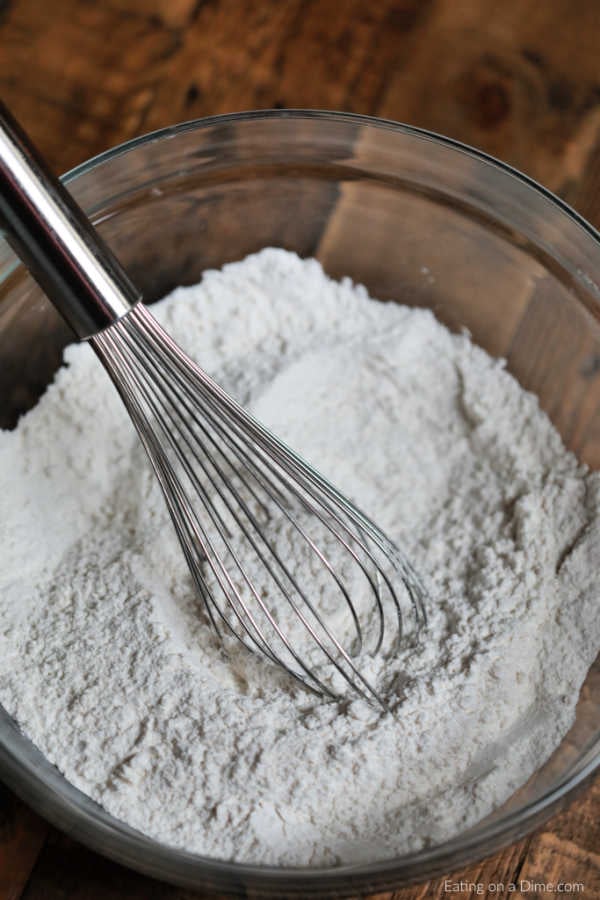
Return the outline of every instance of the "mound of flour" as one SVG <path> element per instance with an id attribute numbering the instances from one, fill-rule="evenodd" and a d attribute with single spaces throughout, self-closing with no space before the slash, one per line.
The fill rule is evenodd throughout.
<path id="1" fill-rule="evenodd" d="M 199 616 L 198 604 L 156 484 L 116 393 L 89 346 L 71 346 L 53 384 L 14 432 L 0 434 L 0 701 L 28 735 L 69 780 L 120 819 L 164 842 L 204 854 L 262 863 L 325 864 L 382 858 L 440 841 L 473 823 L 503 802 L 547 758 L 571 725 L 580 684 L 600 647 L 596 581 L 600 550 L 600 479 L 576 463 L 531 394 L 464 335 L 452 335 L 428 312 L 372 301 L 361 286 L 328 280 L 317 262 L 271 248 L 221 270 L 208 272 L 199 286 L 177 290 L 154 309 L 158 318 L 191 355 L 237 398 L 318 467 L 380 524 L 427 576 L 432 598 L 427 631 L 418 647 L 386 661 L 402 685 L 402 700 L 394 716 L 384 714 L 361 701 L 326 703 L 243 650 L 227 656 Z"/>

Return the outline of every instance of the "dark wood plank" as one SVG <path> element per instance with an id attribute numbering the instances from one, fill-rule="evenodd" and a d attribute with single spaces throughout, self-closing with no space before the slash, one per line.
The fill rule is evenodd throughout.
<path id="1" fill-rule="evenodd" d="M 220 0 L 206 4 L 184 0 L 115 0 L 100 4 L 61 0 L 46 5 L 32 0 L 12 0 L 4 14 L 0 82 L 3 94 L 31 129 L 57 169 L 65 169 L 108 146 L 149 129 L 201 115 L 272 106 L 336 108 L 386 116 L 448 134 L 494 154 L 523 169 L 562 195 L 596 222 L 600 222 L 599 136 L 600 126 L 600 84 L 596 51 L 600 40 L 600 11 L 595 0 L 558 0 L 548 5 L 529 0 L 455 2 L 451 0 L 380 0 L 376 3 L 299 0 Z"/>
<path id="2" fill-rule="evenodd" d="M 0 900 L 19 900 L 43 845 L 48 831 L 48 825 L 11 794 L 6 787 L 0 783 Z"/>
<path id="3" fill-rule="evenodd" d="M 597 153 L 600 124 L 600 75 L 595 52 L 600 40 L 600 7 L 592 0 L 575 3 L 565 0 L 541 3 L 536 0 L 504 0 L 500 2 L 446 2 L 432 3 L 424 30 L 428 38 L 414 42 L 408 59 L 402 59 L 390 79 L 377 111 L 380 115 L 411 122 L 481 148 L 523 170 L 577 206 L 585 206 L 585 213 L 596 222 L 600 221 L 600 185 L 598 181 Z"/>
<path id="4" fill-rule="evenodd" d="M 20 896 L 21 900 L 97 900 L 178 900 L 229 900 L 224 895 L 208 892 L 192 892 L 171 886 L 139 874 L 132 870 L 105 859 L 58 832 L 53 832 L 40 855 L 32 877 Z"/>
<path id="5" fill-rule="evenodd" d="M 600 468 L 600 434 L 598 428 L 598 414 L 600 407 L 600 326 L 583 307 L 576 307 L 570 300 L 568 289 L 547 276 L 537 281 L 533 295 L 507 353 L 509 367 L 524 387 L 537 395 L 541 404 L 560 432 L 566 444 L 577 456 L 595 469 Z"/>
<path id="6" fill-rule="evenodd" d="M 549 832 L 545 832 L 533 843 L 520 868 L 519 879 L 524 894 L 537 890 L 536 885 L 550 883 L 556 885 L 562 882 L 584 887 L 578 887 L 580 892 L 585 891 L 585 896 L 600 897 L 600 854 L 589 850 L 584 850 L 576 844 Z"/>

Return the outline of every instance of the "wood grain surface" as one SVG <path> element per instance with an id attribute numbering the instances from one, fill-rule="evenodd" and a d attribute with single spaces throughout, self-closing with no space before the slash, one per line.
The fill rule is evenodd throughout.
<path id="1" fill-rule="evenodd" d="M 0 0 L 0 91 L 59 173 L 124 139 L 185 119 L 251 108 L 298 107 L 341 109 L 392 118 L 441 132 L 487 150 L 543 182 L 600 226 L 600 3 L 591 0 L 281 0 Z M 113 900 L 122 899 L 186 900 L 192 893 L 153 882 L 102 858 L 49 827 L 4 788 L 0 792 L 0 900 Z M 524 887 L 510 896 L 532 896 L 528 882 L 581 882 L 585 898 L 600 897 L 600 782 L 596 781 L 568 810 L 550 821 L 541 831 L 476 866 L 418 886 L 379 896 L 377 900 L 485 896 L 498 896 L 494 884 L 523 881 Z M 516 298 L 521 328 L 538 334 L 536 298 Z M 586 392 L 578 396 L 573 441 L 585 445 Z M 514 333 L 513 319 L 503 322 L 498 353 Z"/>

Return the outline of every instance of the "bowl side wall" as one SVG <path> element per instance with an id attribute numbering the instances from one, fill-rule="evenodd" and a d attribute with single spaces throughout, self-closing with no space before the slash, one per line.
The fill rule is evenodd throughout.
<path id="1" fill-rule="evenodd" d="M 263 117 L 257 116 L 192 126 L 136 143 L 76 173 L 68 184 L 151 303 L 178 285 L 196 283 L 205 269 L 219 267 L 271 244 L 319 258 L 332 277 L 348 276 L 366 286 L 373 297 L 431 308 L 452 330 L 469 329 L 475 341 L 494 355 L 501 356 L 524 387 L 535 392 L 570 449 L 595 469 L 600 467 L 600 251 L 593 233 L 548 197 L 505 168 L 426 135 L 350 117 Z M 347 885 L 387 886 L 427 876 L 497 849 L 545 817 L 593 768 L 600 757 L 600 666 L 598 660 L 584 685 L 574 728 L 546 766 L 498 813 L 460 842 L 417 860 L 405 860 L 379 874 L 353 873 Z M 71 333 L 4 245 L 0 247 L 0 427 L 13 427 L 19 416 L 36 402 L 60 364 Z M 190 863 L 174 851 L 155 855 L 159 869 L 152 863 L 152 841 L 101 825 L 94 839 L 94 807 L 85 806 L 85 840 L 133 866 L 187 884 L 224 887 L 223 878 L 281 896 L 281 881 L 236 867 L 208 876 L 205 862 Z M 61 807 L 55 770 L 29 753 L 26 740 L 0 719 L 0 743 L 13 768 L 20 752 L 28 761 L 29 802 L 44 795 L 32 772 L 54 793 L 42 811 L 59 819 L 62 828 L 78 821 L 77 793 L 69 786 L 67 812 Z M 301 875 L 302 884 L 314 884 L 317 873 Z M 343 878 L 330 888 L 342 890 Z"/>

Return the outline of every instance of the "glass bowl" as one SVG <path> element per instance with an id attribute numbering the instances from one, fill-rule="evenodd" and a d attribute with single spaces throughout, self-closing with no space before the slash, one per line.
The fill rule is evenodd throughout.
<path id="1" fill-rule="evenodd" d="M 468 329 L 477 343 L 507 361 L 508 368 L 526 388 L 535 392 L 569 448 L 592 467 L 600 468 L 600 235 L 562 202 L 528 178 L 482 154 L 447 139 L 390 122 L 337 113 L 274 111 L 215 117 L 162 130 L 113 149 L 68 173 L 66 182 L 151 303 L 177 285 L 197 282 L 203 272 L 272 244 L 319 258 L 330 276 L 347 276 L 366 285 L 372 296 L 431 308 L 451 329 Z M 600 762 L 600 657 L 583 685 L 574 726 L 546 765 L 501 808 L 475 827 L 438 846 L 391 860 L 326 869 L 260 867 L 200 857 L 159 844 L 116 820 L 69 784 L 20 732 L 13 721 L 0 708 L 0 773 L 6 782 L 45 817 L 89 846 L 140 871 L 185 886 L 251 896 L 342 896 L 359 891 L 380 891 L 443 873 L 490 854 L 537 827 L 584 785 Z M 53 376 L 71 334 L 5 244 L 0 244 L 0 427 L 13 427 L 20 413 L 32 406 Z"/>

